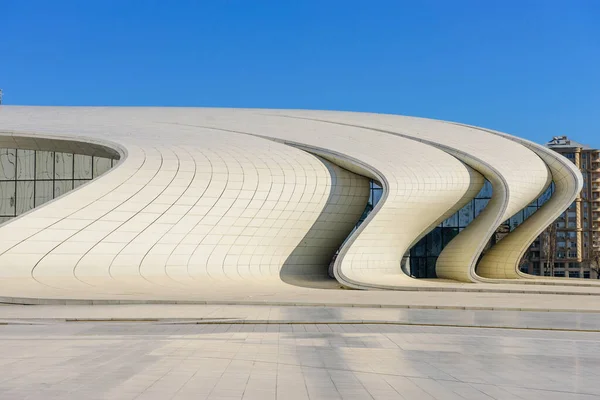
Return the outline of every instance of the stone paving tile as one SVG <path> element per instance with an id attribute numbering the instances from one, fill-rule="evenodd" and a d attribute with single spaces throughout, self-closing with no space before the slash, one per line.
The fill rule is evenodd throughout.
<path id="1" fill-rule="evenodd" d="M 600 312 L 552 312 L 464 310 L 411 309 L 375 308 L 358 307 L 262 306 L 224 305 L 220 306 L 208 305 L 156 305 L 96 306 L 81 305 L 77 306 L 0 306 L 0 323 L 22 324 L 29 323 L 46 323 L 50 321 L 62 322 L 66 319 L 73 320 L 139 320 L 143 319 L 168 323 L 190 324 L 210 320 L 220 322 L 214 329 L 218 332 L 232 329 L 228 323 L 231 319 L 239 323 L 261 323 L 253 328 L 258 332 L 278 332 L 282 330 L 294 332 L 311 331 L 322 331 L 324 324 L 331 324 L 333 330 L 343 332 L 343 327 L 338 323 L 373 323 L 382 324 L 391 323 L 425 325 L 466 326 L 547 329 L 587 330 L 600 330 Z M 288 322 L 302 323 L 281 328 L 279 324 Z M 262 323 L 276 324 L 278 326 L 267 326 Z"/>
<path id="2" fill-rule="evenodd" d="M 600 398 L 600 333 L 592 332 L 526 330 L 423 326 L 340 324 L 272 325 L 171 325 L 156 323 L 93 322 L 87 323 L 62 323 L 0 326 L 0 399 L 10 399 L 312 399 L 429 399 L 444 400 L 507 399 L 582 400 Z"/>

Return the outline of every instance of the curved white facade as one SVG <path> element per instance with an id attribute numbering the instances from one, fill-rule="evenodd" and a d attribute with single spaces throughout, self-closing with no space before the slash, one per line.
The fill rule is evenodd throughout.
<path id="1" fill-rule="evenodd" d="M 345 287 L 394 289 L 415 286 L 427 287 L 443 285 L 449 280 L 474 283 L 521 282 L 530 277 L 518 272 L 518 261 L 536 236 L 571 204 L 583 185 L 580 173 L 569 161 L 543 147 L 500 133 L 453 123 L 400 116 L 322 111 L 146 108 L 1 107 L 0 112 L 0 148 L 42 150 L 111 157 L 119 161 L 109 172 L 62 196 L 0 225 L 0 276 L 31 291 L 37 288 L 77 292 L 126 293 L 165 287 L 172 291 L 236 285 L 282 285 L 332 287 L 326 276 L 331 261 L 336 279 Z M 437 281 L 414 280 L 402 270 L 408 252 L 418 240 L 476 196 L 486 180 L 492 183 L 493 195 L 486 208 L 444 248 L 436 263 Z M 540 210 L 482 256 L 484 248 L 498 226 L 541 195 L 552 181 L 556 185 L 554 195 Z M 352 231 L 367 204 L 370 178 L 383 186 L 382 198 L 358 229 Z"/>

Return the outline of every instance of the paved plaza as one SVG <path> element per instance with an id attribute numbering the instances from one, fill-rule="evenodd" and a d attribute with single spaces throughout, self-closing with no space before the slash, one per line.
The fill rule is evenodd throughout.
<path id="1" fill-rule="evenodd" d="M 543 312 L 327 307 L 236 306 L 220 305 L 0 306 L 0 399 L 389 399 L 474 399 L 521 400 L 526 399 L 563 400 L 600 398 L 600 314 L 592 312 Z"/>

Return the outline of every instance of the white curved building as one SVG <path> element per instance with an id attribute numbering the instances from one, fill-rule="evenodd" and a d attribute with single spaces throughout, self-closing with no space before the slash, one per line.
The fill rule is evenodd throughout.
<path id="1" fill-rule="evenodd" d="M 582 175 L 570 161 L 539 145 L 501 133 L 454 123 L 401 116 L 321 111 L 170 108 L 1 107 L 0 114 L 0 278 L 11 295 L 70 296 L 88 297 L 160 292 L 195 293 L 204 288 L 230 290 L 241 287 L 325 288 L 335 286 L 327 275 L 329 266 L 338 283 L 349 288 L 399 289 L 414 286 L 432 288 L 464 282 L 486 286 L 495 283 L 538 283 L 548 281 L 521 273 L 517 265 L 531 242 L 572 203 L 582 187 Z M 541 196 L 547 197 L 552 185 L 550 200 L 520 217 L 507 236 L 490 247 L 490 239 L 502 222 L 525 210 Z M 428 259 L 438 279 L 413 279 L 411 271 L 420 257 Z M 421 242 L 440 226 L 440 235 L 422 256 L 418 254 Z"/>

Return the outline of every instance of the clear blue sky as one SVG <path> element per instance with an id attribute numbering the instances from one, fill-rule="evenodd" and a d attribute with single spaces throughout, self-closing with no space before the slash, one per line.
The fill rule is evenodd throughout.
<path id="1" fill-rule="evenodd" d="M 498 129 L 542 142 L 557 134 L 568 134 L 579 141 L 600 147 L 600 0 L 411 0 L 363 0 L 170 0 L 0 0 L 0 87 L 5 91 L 5 104 L 50 105 L 142 105 L 295 108 L 365 111 L 412 115 L 458 121 Z"/>

